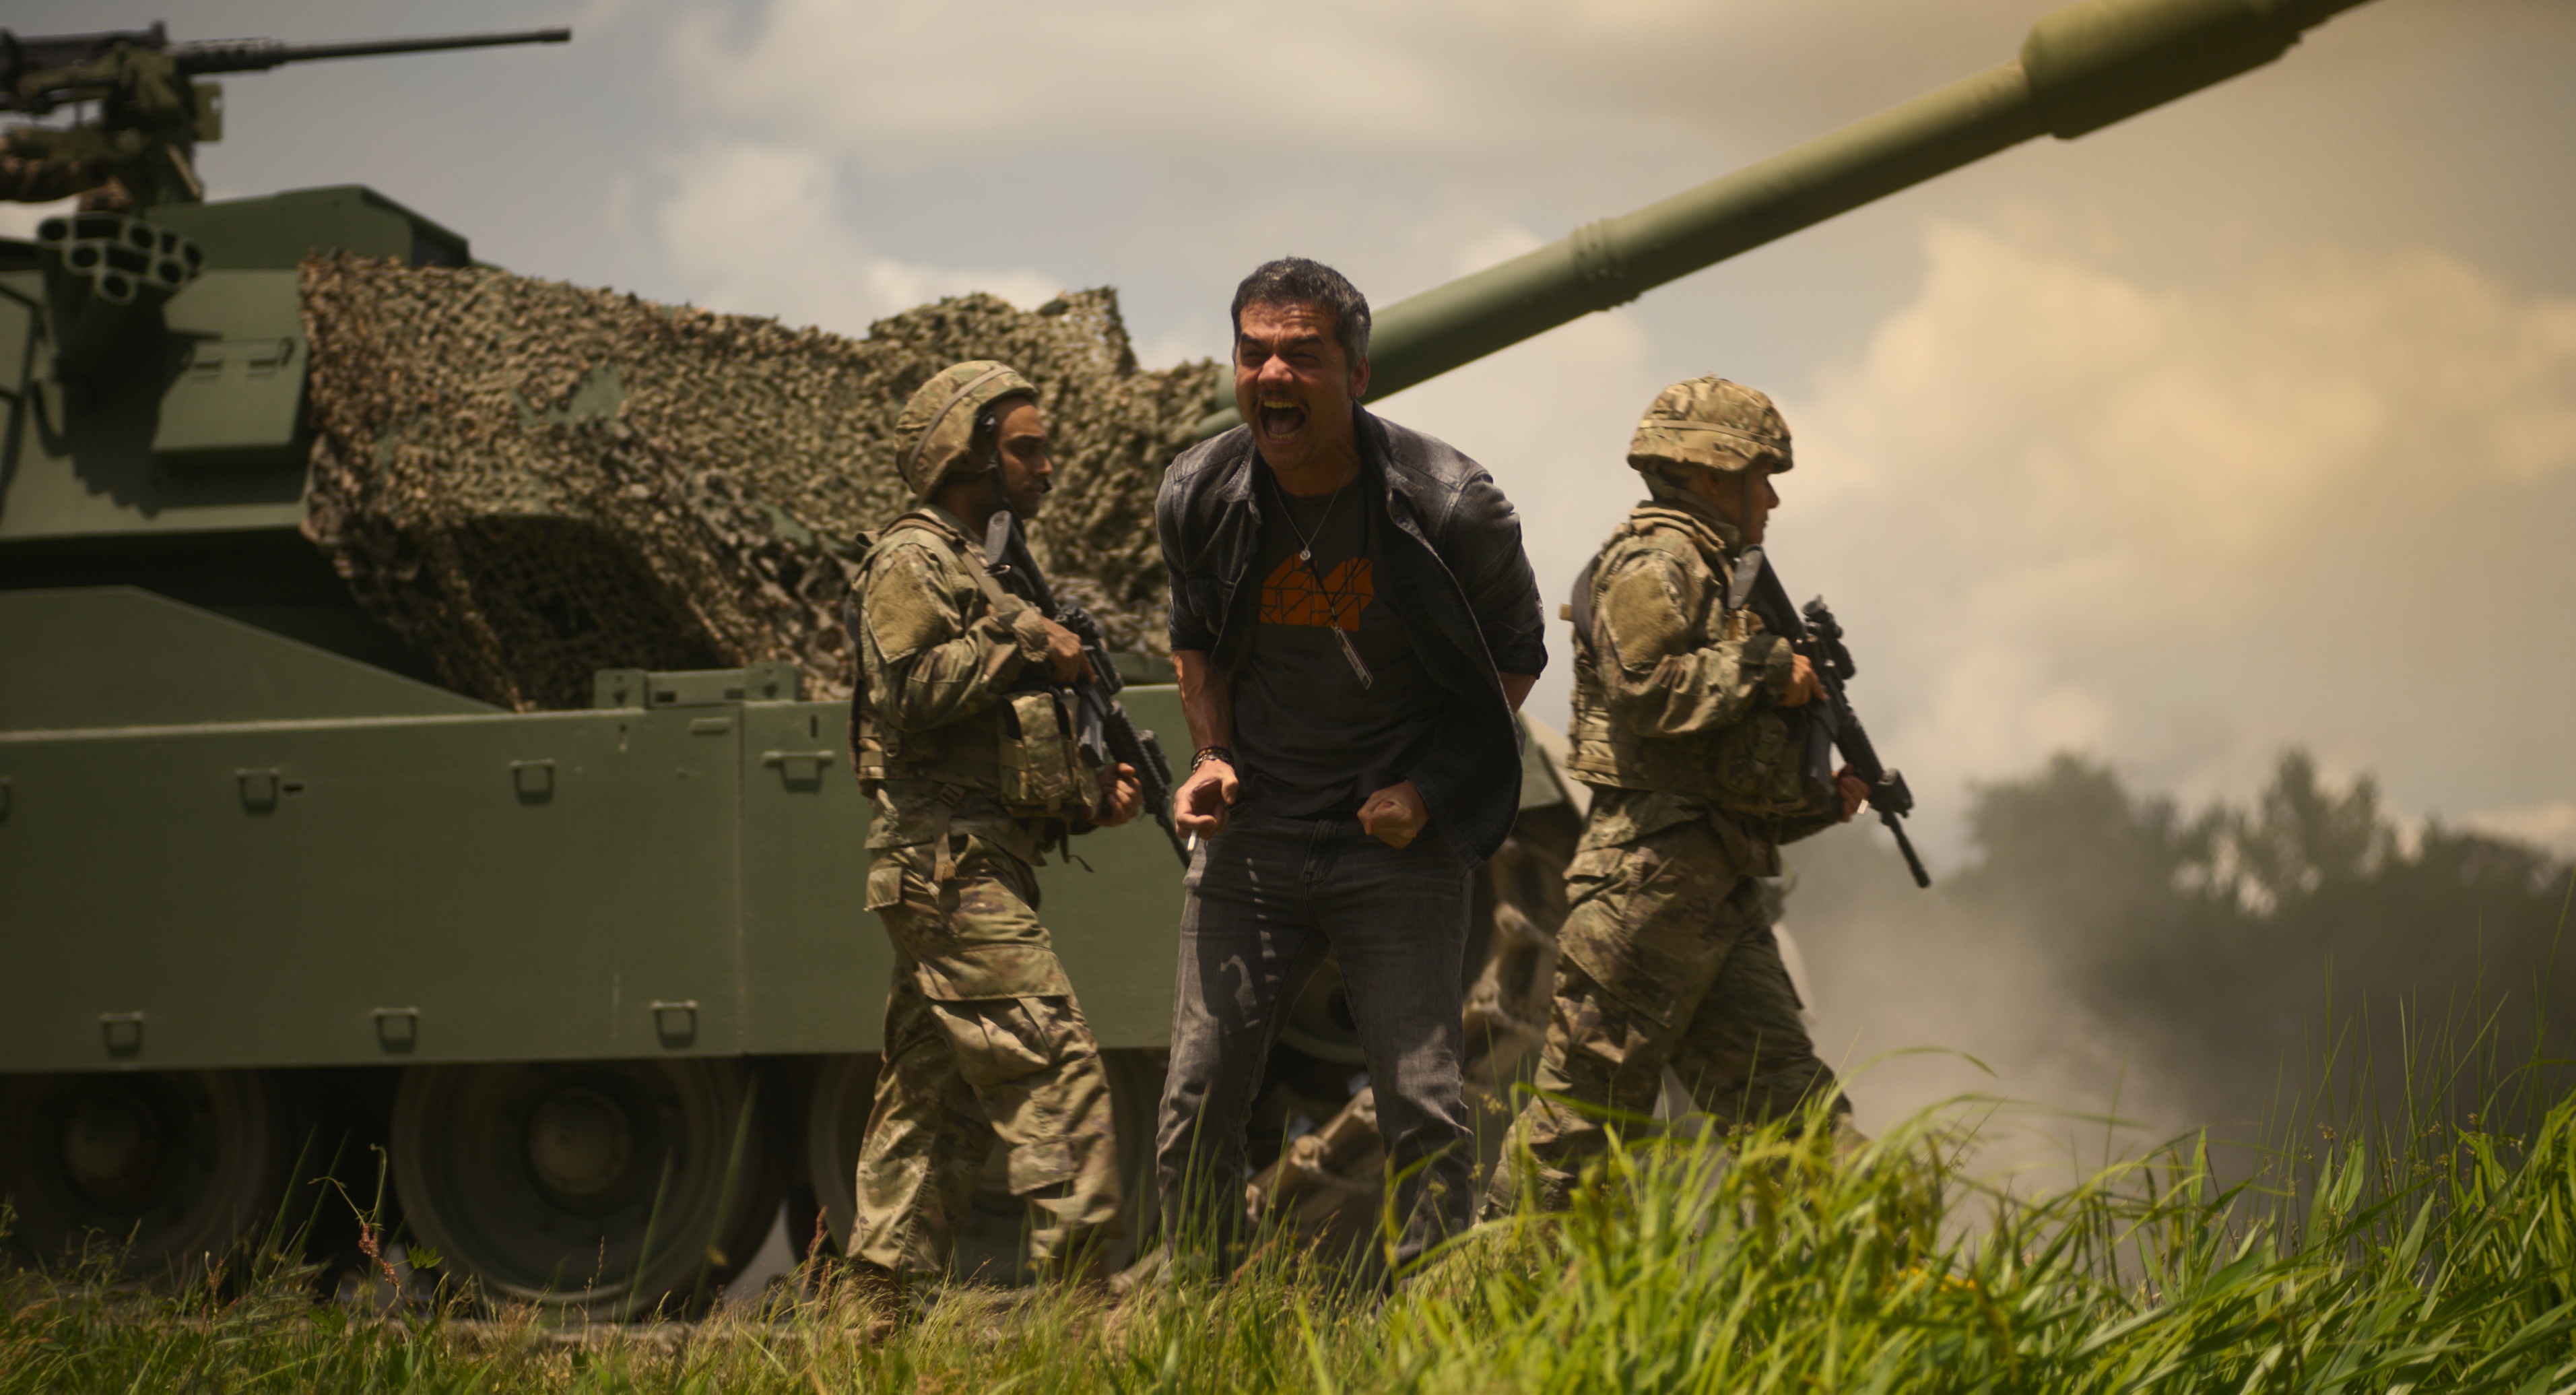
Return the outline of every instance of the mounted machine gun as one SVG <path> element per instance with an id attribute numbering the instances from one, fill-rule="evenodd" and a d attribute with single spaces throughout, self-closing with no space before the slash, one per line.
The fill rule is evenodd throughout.
<path id="1" fill-rule="evenodd" d="M 97 118 L 60 127 L 29 124 L 8 128 L 0 161 L 0 199 L 42 202 L 82 193 L 86 206 L 124 210 L 203 201 L 204 188 L 194 166 L 194 146 L 222 138 L 221 84 L 194 80 L 205 74 L 264 71 L 285 63 L 570 40 L 569 28 L 298 45 L 264 38 L 172 44 L 158 21 L 148 29 L 25 38 L 0 28 L 0 111 L 43 117 L 65 106 L 97 102 Z"/>

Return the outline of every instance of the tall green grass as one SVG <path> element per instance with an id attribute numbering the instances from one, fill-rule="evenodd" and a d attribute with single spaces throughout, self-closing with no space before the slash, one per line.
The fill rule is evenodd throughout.
<path id="1" fill-rule="evenodd" d="M 524 1312 L 483 1315 L 454 1297 L 390 1317 L 311 1302 L 309 1276 L 276 1254 L 177 1292 L 113 1287 L 104 1269 L 0 1277 L 0 1392 L 147 1391 L 1595 1391 L 2576 1391 L 2576 1100 L 2546 1097 L 2549 1063 L 2532 1062 L 2459 1109 L 2461 1080 L 2427 1072 L 2421 1108 L 2388 1121 L 2303 1119 L 2246 1178 L 2226 1183 L 2197 1137 L 2048 1190 L 1978 1178 L 1965 1162 L 1996 1116 L 1963 1106 L 1911 1120 L 1851 1160 L 1836 1160 L 1820 1129 L 1644 1143 L 1614 1152 L 1571 1214 L 1514 1218 L 1468 1236 L 1388 1296 L 1354 1288 L 1276 1239 L 1230 1276 L 1172 1280 L 1118 1304 L 1068 1289 L 952 1291 L 891 1338 L 870 1337 L 870 1312 L 828 1274 L 699 1323 L 549 1331 Z"/>

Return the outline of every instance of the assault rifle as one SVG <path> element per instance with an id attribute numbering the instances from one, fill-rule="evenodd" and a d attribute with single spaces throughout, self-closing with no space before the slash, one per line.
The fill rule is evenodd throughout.
<path id="1" fill-rule="evenodd" d="M 1185 867 L 1190 859 L 1172 812 L 1173 781 L 1170 766 L 1154 731 L 1137 729 L 1116 696 L 1125 682 L 1112 664 L 1097 620 L 1079 605 L 1058 603 L 1029 549 L 1015 514 L 1006 506 L 995 511 L 984 542 L 990 571 L 1005 587 L 1033 603 L 1045 616 L 1073 633 L 1081 642 L 1092 676 L 1068 685 L 1052 685 L 1073 699 L 1077 741 L 1089 759 L 1106 767 L 1113 761 L 1133 767 L 1145 806 L 1166 833 Z M 1033 665 L 1029 671 L 1044 680 L 1044 666 Z"/>
<path id="2" fill-rule="evenodd" d="M 1838 749 L 1854 775 L 1869 786 L 1868 804 L 1892 834 L 1918 887 L 1928 888 L 1932 882 L 1900 820 L 1912 811 L 1914 799 L 1900 772 L 1883 765 L 1849 700 L 1844 686 L 1856 673 L 1856 665 L 1843 639 L 1843 631 L 1821 596 L 1807 603 L 1802 612 L 1793 608 L 1785 588 L 1759 546 L 1743 550 L 1730 585 L 1729 609 L 1751 609 L 1769 629 L 1789 639 L 1795 652 L 1808 659 L 1823 690 L 1823 698 L 1808 705 L 1811 717 L 1804 763 L 1807 780 L 1827 791 L 1835 788 L 1831 754 Z"/>

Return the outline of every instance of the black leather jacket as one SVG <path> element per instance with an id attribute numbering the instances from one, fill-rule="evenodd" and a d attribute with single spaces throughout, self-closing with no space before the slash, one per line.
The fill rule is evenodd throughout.
<path id="1" fill-rule="evenodd" d="M 1421 765 L 1403 773 L 1418 788 L 1431 814 L 1429 829 L 1442 834 L 1470 865 L 1481 864 L 1509 834 L 1519 809 L 1519 733 L 1497 673 L 1540 675 L 1547 660 L 1539 598 L 1514 508 L 1480 465 L 1439 440 L 1388 422 L 1354 406 L 1363 485 L 1391 524 L 1375 594 L 1394 608 L 1426 669 L 1451 695 L 1450 709 Z M 1252 649 L 1259 581 L 1247 579 L 1263 532 L 1251 432 L 1240 426 L 1181 453 L 1166 470 L 1156 496 L 1156 525 L 1171 584 L 1171 648 L 1208 653 L 1226 678 L 1236 677 Z"/>

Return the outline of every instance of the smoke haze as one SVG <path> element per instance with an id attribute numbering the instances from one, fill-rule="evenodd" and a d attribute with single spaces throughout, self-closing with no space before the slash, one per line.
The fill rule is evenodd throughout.
<path id="1" fill-rule="evenodd" d="M 2125 1150 L 2204 1127 L 2226 1142 L 2263 1140 L 2303 1115 L 2346 1125 L 2360 1099 L 2387 1117 L 2405 1117 L 2408 1068 L 2441 1067 L 2410 1099 L 2440 1108 L 2474 1109 L 2481 1072 L 2526 1063 L 2539 1031 L 2562 1088 L 2576 1038 L 2576 994 L 2563 970 L 2571 864 L 2526 845 L 2437 824 L 2407 827 L 2385 814 L 2372 782 L 2323 780 L 2303 752 L 2284 753 L 2254 799 L 2193 807 L 2140 790 L 2100 763 L 2061 754 L 2029 777 L 1979 787 L 1972 801 L 1973 859 L 1927 893 L 1913 887 L 1882 833 L 1868 826 L 1828 833 L 1790 849 L 1799 879 L 1786 916 L 1804 951 L 1820 1050 L 1839 1065 L 1861 1068 L 1852 1089 L 1863 1127 L 1878 1129 L 1955 1094 L 1991 1094 L 2068 1111 L 2041 1131 Z M 2073 1119 L 2115 1114 L 2128 1123 L 2117 1131 Z M 1932 1045 L 1948 1053 L 1890 1055 Z"/>

